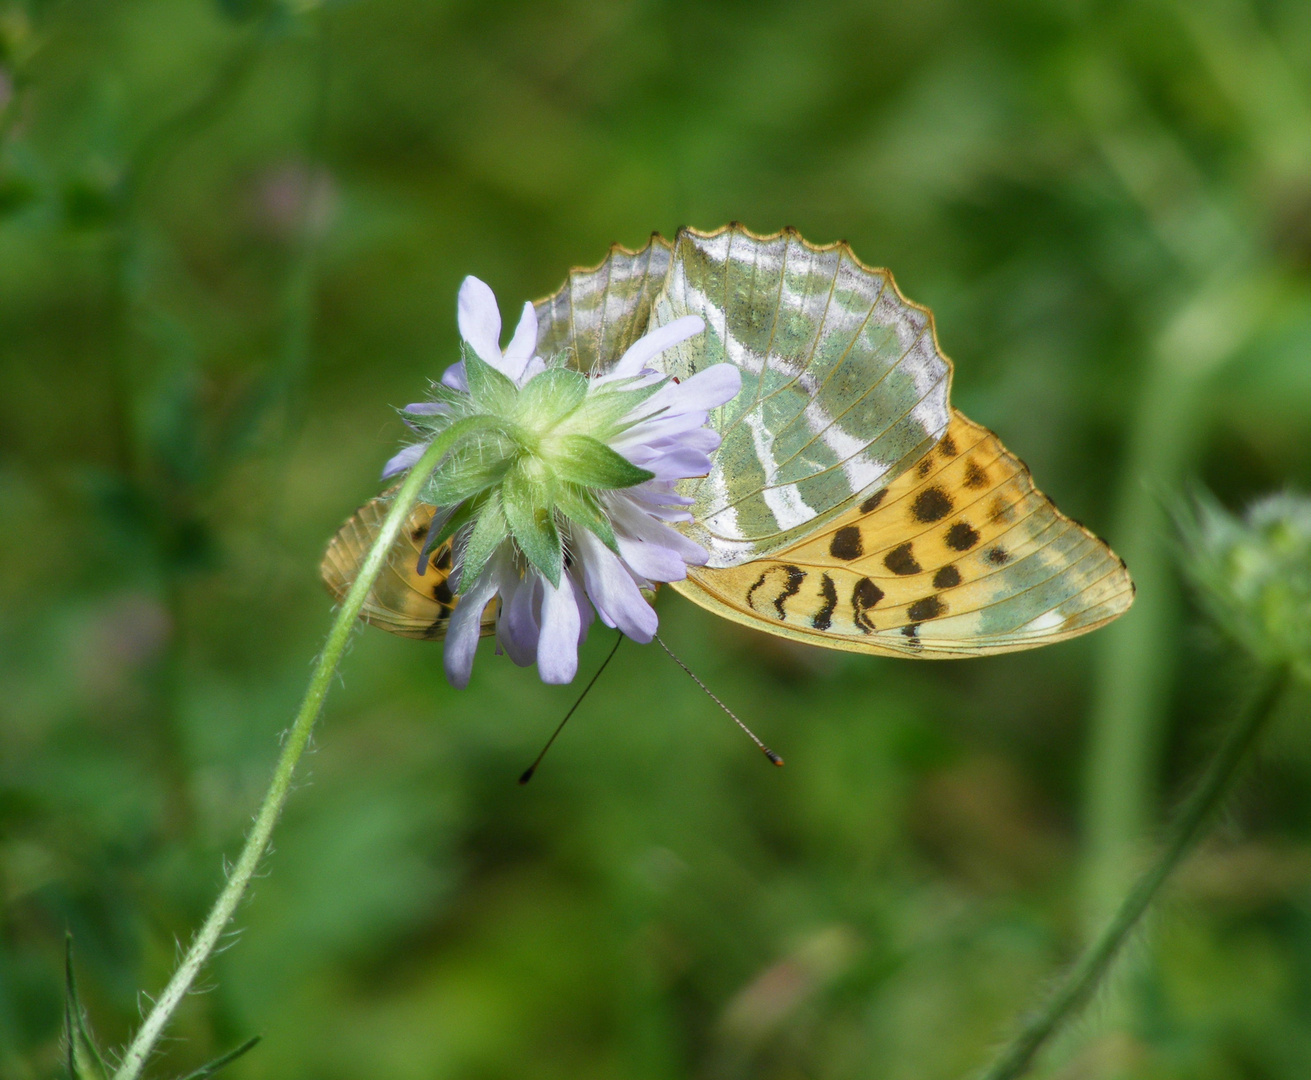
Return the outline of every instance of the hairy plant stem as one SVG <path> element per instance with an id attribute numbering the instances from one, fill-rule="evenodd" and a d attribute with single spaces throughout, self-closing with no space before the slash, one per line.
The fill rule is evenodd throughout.
<path id="1" fill-rule="evenodd" d="M 1098 937 L 1088 947 L 1041 1010 L 1029 1021 L 978 1080 L 1014 1080 L 1026 1071 L 1039 1050 L 1069 1016 L 1090 998 L 1167 879 L 1199 840 L 1215 809 L 1219 806 L 1242 765 L 1277 708 L 1291 677 L 1286 668 L 1270 675 L 1243 719 L 1229 731 L 1207 770 L 1181 806 L 1158 859 L 1136 881 Z"/>
<path id="2" fill-rule="evenodd" d="M 213 951 L 251 882 L 288 796 L 294 771 L 308 741 L 365 599 L 422 488 L 449 447 L 449 440 L 436 439 L 398 489 L 381 529 L 336 616 L 317 661 L 304 698 L 286 737 L 271 781 L 243 847 L 226 884 L 176 970 L 125 1053 L 113 1080 L 136 1080 L 172 1016 Z"/>

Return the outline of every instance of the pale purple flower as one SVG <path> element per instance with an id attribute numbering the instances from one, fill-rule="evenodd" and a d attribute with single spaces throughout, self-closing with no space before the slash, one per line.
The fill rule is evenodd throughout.
<path id="1" fill-rule="evenodd" d="M 674 527 L 690 518 L 691 499 L 677 493 L 677 481 L 707 474 L 721 437 L 706 426 L 711 410 L 728 402 L 740 389 L 740 372 L 727 362 L 709 367 L 678 383 L 650 365 L 661 352 L 703 331 L 703 320 L 692 315 L 655 329 L 633 344 L 615 363 L 586 378 L 587 404 L 612 407 L 608 412 L 570 407 L 562 411 L 543 391 L 552 379 L 569 381 L 572 392 L 581 395 L 580 376 L 550 376 L 525 395 L 518 395 L 533 379 L 561 365 L 536 357 L 537 322 L 533 304 L 527 303 L 507 348 L 500 349 L 501 317 L 491 288 L 469 276 L 459 292 L 458 323 L 468 351 L 514 383 L 514 402 L 501 406 L 506 431 L 528 433 L 520 443 L 509 436 L 473 452 L 519 463 L 531 458 L 535 476 L 571 458 L 554 449 L 581 435 L 622 457 L 626 469 L 645 480 L 588 489 L 607 524 L 587 528 L 549 504 L 563 559 L 545 572 L 509 529 L 461 592 L 447 630 L 444 659 L 448 679 L 459 688 L 468 684 L 485 608 L 497 599 L 496 646 L 520 666 L 536 662 L 543 682 L 566 683 L 577 673 L 577 650 L 594 618 L 642 643 L 652 641 L 659 620 L 646 595 L 659 583 L 684 579 L 688 566 L 704 565 L 708 553 Z M 488 404 L 471 395 L 465 361 L 447 368 L 435 399 L 402 410 L 412 427 L 431 437 L 459 418 L 488 415 Z M 460 584 L 476 517 L 454 534 L 453 584 Z M 386 465 L 384 478 L 406 471 L 422 456 L 427 440 L 398 452 Z M 495 501 L 511 499 L 510 489 L 496 480 L 485 489 Z M 437 500 L 440 520 L 455 509 Z M 439 491 L 443 472 L 439 466 L 431 485 Z"/>

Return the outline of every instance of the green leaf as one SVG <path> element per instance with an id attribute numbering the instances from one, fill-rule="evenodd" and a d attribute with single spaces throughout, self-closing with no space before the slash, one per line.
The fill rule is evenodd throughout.
<path id="1" fill-rule="evenodd" d="M 554 519 L 552 494 L 547 484 L 528 477 L 522 462 L 510 469 L 502 486 L 503 508 L 514 539 L 527 558 L 557 588 L 563 568 L 563 547 Z"/>
<path id="2" fill-rule="evenodd" d="M 78 998 L 72 959 L 72 934 L 67 934 L 66 939 L 66 989 L 65 1012 L 65 1042 L 67 1049 L 66 1065 L 70 1080 L 108 1080 L 109 1071 L 86 1025 L 84 1012 Z"/>
<path id="3" fill-rule="evenodd" d="M 477 514 L 477 520 L 463 555 L 462 570 L 458 591 L 462 593 L 470 588 L 496 548 L 510 536 L 510 527 L 506 518 L 499 493 L 492 491 Z"/>
<path id="4" fill-rule="evenodd" d="M 451 538 L 455 533 L 469 522 L 478 509 L 478 500 L 469 500 L 456 508 L 454 512 L 450 514 L 432 541 L 430 551 Z"/>
<path id="5" fill-rule="evenodd" d="M 610 389 L 608 384 L 590 394 L 564 426 L 566 431 L 608 438 L 646 417 L 642 417 L 628 424 L 620 424 L 621 420 L 662 388 L 664 382 L 634 390 Z M 653 415 L 664 410 L 654 410 Z"/>
<path id="6" fill-rule="evenodd" d="M 526 384 L 519 394 L 515 409 L 515 416 L 520 422 L 537 431 L 547 430 L 580 407 L 588 396 L 588 380 L 582 373 L 554 367 L 538 374 Z"/>
<path id="7" fill-rule="evenodd" d="M 465 440 L 451 452 L 435 472 L 425 494 L 434 505 L 449 506 L 478 494 L 500 483 L 520 452 L 520 448 L 516 442 L 500 431 L 480 433 Z"/>
<path id="8" fill-rule="evenodd" d="M 494 432 L 510 435 L 506 422 L 496 417 L 481 414 L 463 418 L 445 428 L 433 439 L 433 445 L 439 445 L 449 452 L 464 441 L 486 433 Z"/>
<path id="9" fill-rule="evenodd" d="M 217 1074 L 220 1070 L 246 1053 L 261 1041 L 261 1036 L 254 1036 L 241 1045 L 208 1063 L 184 1077 L 180 1080 L 207 1080 Z"/>
<path id="10" fill-rule="evenodd" d="M 558 478 L 566 482 L 602 489 L 619 489 L 633 486 L 653 478 L 654 473 L 636 466 L 605 444 L 589 436 L 576 434 L 565 436 L 559 440 L 551 458 L 551 465 Z"/>
<path id="11" fill-rule="evenodd" d="M 487 412 L 502 416 L 509 415 L 514 409 L 519 392 L 512 380 L 483 360 L 471 349 L 464 349 L 464 362 L 470 396 L 476 405 Z"/>
<path id="12" fill-rule="evenodd" d="M 590 490 L 573 484 L 560 484 L 556 494 L 556 503 L 561 512 L 573 522 L 591 531 L 601 539 L 608 547 L 617 552 L 618 545 L 609 519 Z"/>

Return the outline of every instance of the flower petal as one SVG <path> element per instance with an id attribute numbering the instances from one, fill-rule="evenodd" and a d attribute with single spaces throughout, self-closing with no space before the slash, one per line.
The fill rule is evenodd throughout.
<path id="1" fill-rule="evenodd" d="M 623 491 L 625 495 L 638 499 L 646 504 L 685 507 L 694 505 L 695 498 L 678 494 L 671 483 L 652 480 Z"/>
<path id="2" fill-rule="evenodd" d="M 460 596 L 448 625 L 443 657 L 445 671 L 449 682 L 458 690 L 468 686 L 477 645 L 481 634 L 481 619 L 486 606 L 497 594 L 499 582 L 499 565 L 488 565 L 468 590 Z"/>
<path id="3" fill-rule="evenodd" d="M 618 557 L 590 533 L 581 529 L 575 538 L 575 554 L 582 565 L 587 594 L 605 625 L 617 628 L 627 636 L 642 643 L 650 643 L 658 626 L 658 618 L 653 608 L 643 596 L 632 576 Z"/>
<path id="4" fill-rule="evenodd" d="M 676 551 L 669 547 L 654 543 L 648 543 L 617 534 L 616 538 L 621 559 L 636 573 L 652 581 L 666 582 L 683 580 L 686 576 L 686 564 Z"/>
<path id="5" fill-rule="evenodd" d="M 515 664 L 526 667 L 535 660 L 540 630 L 538 617 L 540 576 L 530 569 L 521 579 L 512 566 L 508 573 L 512 580 L 508 581 L 502 591 L 502 607 L 498 617 L 497 630 L 498 641 Z"/>
<path id="6" fill-rule="evenodd" d="M 464 393 L 468 393 L 468 383 L 464 364 L 462 360 L 447 367 L 440 382 L 446 386 Z"/>
<path id="7" fill-rule="evenodd" d="M 518 379 L 519 386 L 522 386 L 528 382 L 537 375 L 546 370 L 546 363 L 540 358 L 532 356 L 526 364 Z"/>
<path id="8" fill-rule="evenodd" d="M 702 546 L 681 533 L 662 524 L 647 513 L 643 507 L 634 503 L 621 492 L 607 500 L 606 506 L 617 532 L 653 545 L 668 549 L 677 554 L 683 562 L 693 565 L 704 565 L 708 555 Z M 657 578 L 654 580 L 679 580 L 668 578 Z"/>
<path id="9" fill-rule="evenodd" d="M 685 448 L 663 451 L 647 447 L 637 447 L 628 449 L 624 456 L 635 465 L 654 474 L 653 479 L 664 481 L 681 479 L 706 475 L 710 471 L 711 463 L 707 455 L 698 450 Z"/>
<path id="10" fill-rule="evenodd" d="M 624 418 L 621 422 L 628 425 L 611 442 L 616 449 L 621 449 L 625 446 L 645 444 L 664 438 L 676 437 L 690 432 L 704 425 L 708 419 L 708 413 L 704 411 L 679 412 L 669 407 L 652 408 L 645 404 Z"/>
<path id="11" fill-rule="evenodd" d="M 391 458 L 384 467 L 381 478 L 386 479 L 399 473 L 407 471 L 421 458 L 428 445 L 427 443 L 419 443 L 405 447 Z"/>
<path id="12" fill-rule="evenodd" d="M 573 584 L 569 574 L 561 574 L 559 588 L 553 586 L 547 581 L 543 581 L 542 626 L 538 642 L 537 663 L 539 674 L 543 682 L 550 684 L 570 683 L 577 671 L 578 661 L 577 651 L 580 626 L 580 612 L 573 594 Z"/>
<path id="13" fill-rule="evenodd" d="M 655 329 L 633 343 L 611 370 L 601 377 L 598 382 L 609 381 L 613 379 L 635 377 L 647 366 L 649 361 L 661 352 L 705 330 L 705 323 L 699 316 L 688 315 Z"/>
<path id="14" fill-rule="evenodd" d="M 521 381 L 526 366 L 532 358 L 536 347 L 537 335 L 537 319 L 532 302 L 526 302 L 519 322 L 512 338 L 505 351 L 503 369 L 509 378 L 517 382 Z"/>
<path id="15" fill-rule="evenodd" d="M 494 294 L 488 285 L 475 277 L 469 276 L 463 280 L 458 297 L 458 323 L 461 336 L 481 359 L 499 370 L 503 370 L 503 359 L 499 344 L 501 328 L 501 318 Z"/>
<path id="16" fill-rule="evenodd" d="M 578 645 L 581 646 L 586 640 L 589 628 L 596 617 L 596 614 L 586 595 L 585 588 L 578 571 L 572 571 L 574 596 L 578 609 L 580 621 L 578 639 Z"/>
<path id="17" fill-rule="evenodd" d="M 733 398 L 741 390 L 741 371 L 732 363 L 719 363 L 704 369 L 679 383 L 669 382 L 644 403 L 646 410 L 668 407 L 671 412 L 703 412 L 722 405 Z"/>

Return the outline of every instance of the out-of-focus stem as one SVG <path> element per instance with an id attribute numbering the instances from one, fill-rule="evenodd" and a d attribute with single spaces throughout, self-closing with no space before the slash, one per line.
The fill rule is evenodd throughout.
<path id="1" fill-rule="evenodd" d="M 400 486 L 377 537 L 340 608 L 317 661 L 302 704 L 288 732 L 269 787 L 228 881 L 177 969 L 126 1052 L 113 1080 L 136 1080 L 172 1016 L 213 951 L 247 889 L 266 848 L 290 790 L 294 770 L 309 739 L 363 603 L 425 482 L 449 447 L 449 442 L 439 438 L 431 445 Z"/>
<path id="2" fill-rule="evenodd" d="M 979 1080 L 1013 1080 L 1025 1072 L 1037 1052 L 1066 1019 L 1091 997 L 1133 931 L 1169 876 L 1196 844 L 1269 720 L 1275 713 L 1290 678 L 1286 669 L 1272 675 L 1241 722 L 1232 728 L 1204 774 L 1179 811 L 1157 861 L 1140 876 L 1099 935 L 1071 969 L 1043 1009 L 1028 1022 Z"/>
<path id="3" fill-rule="evenodd" d="M 1157 342 L 1152 367 L 1139 400 L 1120 493 L 1114 541 L 1126 558 L 1138 589 L 1134 607 L 1124 618 L 1102 632 L 1087 756 L 1085 818 L 1088 858 L 1085 880 L 1085 917 L 1090 928 L 1100 927 L 1128 883 L 1125 868 L 1139 839 L 1149 833 L 1166 699 L 1174 665 L 1169 646 L 1177 594 L 1168 541 L 1172 529 L 1165 508 L 1167 493 L 1176 490 L 1193 455 L 1205 393 L 1214 374 L 1239 350 L 1261 318 L 1270 283 L 1223 268 L 1180 309 Z"/>

